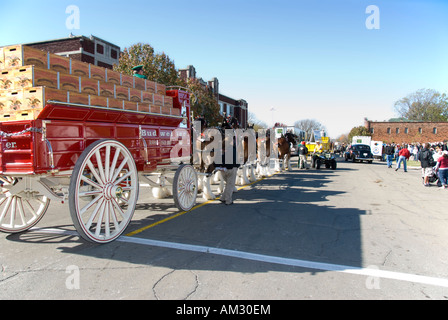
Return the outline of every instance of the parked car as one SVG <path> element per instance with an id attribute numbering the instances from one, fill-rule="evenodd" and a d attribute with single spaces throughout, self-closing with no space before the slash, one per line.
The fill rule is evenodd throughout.
<path id="1" fill-rule="evenodd" d="M 354 162 L 359 161 L 367 161 L 368 163 L 372 163 L 373 159 L 373 155 L 371 151 L 371 149 L 369 145 L 361 144 L 355 144 L 348 147 L 344 155 L 345 159 L 345 161 L 349 161 L 350 160 Z"/>

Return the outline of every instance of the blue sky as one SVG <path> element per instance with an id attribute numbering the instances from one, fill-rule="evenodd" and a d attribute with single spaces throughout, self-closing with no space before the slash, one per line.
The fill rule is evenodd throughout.
<path id="1" fill-rule="evenodd" d="M 235 0 L 108 1 L 45 0 L 37 1 L 0 1 L 0 46 L 67 37 L 70 33 L 87 36 L 94 35 L 118 45 L 123 49 L 138 42 L 149 43 L 158 51 L 167 53 L 179 69 L 193 64 L 199 76 L 208 81 L 215 76 L 219 79 L 221 92 L 234 98 L 248 100 L 250 111 L 270 125 L 275 120 L 291 125 L 298 120 L 312 118 L 324 124 L 331 138 L 349 132 L 352 127 L 362 125 L 364 117 L 380 121 L 396 116 L 393 107 L 395 101 L 421 88 L 429 88 L 448 93 L 448 0 L 368 0 L 275 0 Z M 80 11 L 80 29 L 70 30 L 66 27 L 66 7 L 76 5 Z M 378 6 L 380 29 L 366 29 L 366 20 L 371 15 L 365 11 L 370 4 Z"/>

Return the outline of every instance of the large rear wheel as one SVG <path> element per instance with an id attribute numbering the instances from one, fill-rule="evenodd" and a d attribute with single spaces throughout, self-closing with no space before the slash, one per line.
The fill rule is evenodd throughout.
<path id="1" fill-rule="evenodd" d="M 139 186 L 137 169 L 132 155 L 124 145 L 114 140 L 98 140 L 85 149 L 76 163 L 70 183 L 69 206 L 72 219 L 75 226 L 81 237 L 89 241 L 97 243 L 108 243 L 119 237 L 125 230 L 132 219 L 138 198 Z"/>

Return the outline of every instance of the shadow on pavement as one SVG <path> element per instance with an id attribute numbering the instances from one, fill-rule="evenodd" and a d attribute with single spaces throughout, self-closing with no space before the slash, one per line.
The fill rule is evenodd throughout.
<path id="1" fill-rule="evenodd" d="M 329 205 L 327 197 L 342 195 L 343 191 L 326 190 L 320 188 L 331 182 L 331 176 L 338 173 L 326 170 L 325 174 L 312 170 L 278 174 L 237 192 L 234 196 L 236 202 L 231 206 L 226 206 L 217 201 L 213 202 L 140 233 L 135 237 L 233 250 L 278 257 L 362 267 L 362 251 L 360 219 L 367 212 L 354 208 L 339 208 Z M 66 253 L 120 261 L 136 264 L 165 267 L 175 269 L 190 269 L 245 272 L 267 272 L 284 268 L 267 263 L 244 261 L 235 258 L 221 257 L 211 254 L 132 244 L 117 241 L 104 245 L 97 245 L 88 243 L 75 236 L 43 234 L 36 231 L 30 231 L 19 235 L 10 235 L 6 238 L 12 241 L 39 243 L 60 243 L 59 249 Z M 132 221 L 126 232 L 142 228 L 155 219 L 154 215 L 149 219 Z M 151 210 L 162 217 L 165 205 L 141 205 L 137 210 Z M 72 226 L 59 226 L 58 228 L 74 230 Z M 295 268 L 296 273 L 307 269 Z"/>

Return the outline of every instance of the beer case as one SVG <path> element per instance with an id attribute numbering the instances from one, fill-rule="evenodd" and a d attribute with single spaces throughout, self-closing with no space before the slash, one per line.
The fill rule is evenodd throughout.
<path id="1" fill-rule="evenodd" d="M 67 95 L 68 95 L 67 100 L 68 103 L 86 105 L 90 105 L 90 99 L 89 95 L 84 94 L 75 92 L 68 92 Z"/>
<path id="2" fill-rule="evenodd" d="M 147 91 L 143 91 L 142 94 L 142 98 L 141 98 L 143 103 L 151 104 L 155 104 L 154 103 L 153 93 L 151 93 Z"/>
<path id="3" fill-rule="evenodd" d="M 130 88 L 134 88 L 134 76 L 130 76 L 125 74 L 121 74 L 121 86 L 124 86 Z"/>
<path id="4" fill-rule="evenodd" d="M 8 68 L 22 66 L 33 65 L 37 67 L 44 68 L 48 68 L 48 63 L 49 57 L 47 52 L 31 47 L 23 45 L 16 45 L 12 46 L 8 46 L 3 48 L 4 60 L 4 68 Z"/>
<path id="5" fill-rule="evenodd" d="M 114 98 L 115 96 L 115 85 L 112 83 L 99 81 L 99 95 L 105 97 Z"/>
<path id="6" fill-rule="evenodd" d="M 34 66 L 19 66 L 5 69 L 0 71 L 0 90 L 17 90 L 25 88 L 41 86 L 45 86 L 54 88 L 58 88 L 58 73 L 47 69 L 38 68 Z"/>
<path id="7" fill-rule="evenodd" d="M 106 108 L 108 107 L 108 97 L 103 96 L 91 95 L 89 97 L 89 105 L 94 106 Z"/>
<path id="8" fill-rule="evenodd" d="M 90 78 L 95 80 L 102 81 L 106 82 L 106 68 L 101 67 L 90 64 Z"/>
<path id="9" fill-rule="evenodd" d="M 65 90 L 75 92 L 80 92 L 80 77 L 74 75 L 62 73 L 59 73 L 59 82 L 58 89 L 63 90 Z"/>
<path id="10" fill-rule="evenodd" d="M 137 89 L 131 88 L 129 88 L 129 100 L 135 102 L 142 102 L 142 91 Z"/>
<path id="11" fill-rule="evenodd" d="M 164 105 L 165 107 L 169 107 L 171 110 L 173 107 L 173 97 L 167 96 L 162 97 L 164 98 Z"/>
<path id="12" fill-rule="evenodd" d="M 68 74 L 70 73 L 71 65 L 71 59 L 69 58 L 54 54 L 49 53 L 49 60 L 48 58 L 49 64 L 49 69 L 50 69 L 57 72 Z"/>
<path id="13" fill-rule="evenodd" d="M 105 70 L 106 74 L 106 82 L 109 83 L 117 85 L 121 85 L 121 73 L 108 69 Z"/>
<path id="14" fill-rule="evenodd" d="M 35 87 L 23 89 L 3 91 L 0 97 L 0 104 L 2 108 L 2 113 L 11 115 L 18 111 L 29 110 L 40 110 L 44 108 L 48 101 L 68 102 L 68 96 L 67 91 L 46 87 Z M 9 117 L 9 120 L 14 118 L 16 117 Z"/>
<path id="15" fill-rule="evenodd" d="M 166 95 L 166 86 L 163 84 L 156 83 L 156 93 L 160 95 Z"/>
<path id="16" fill-rule="evenodd" d="M 129 88 L 127 87 L 115 85 L 115 97 L 116 99 L 129 100 Z"/>
<path id="17" fill-rule="evenodd" d="M 144 91 L 146 90 L 146 80 L 142 78 L 134 77 L 134 88 L 139 90 Z"/>
<path id="18" fill-rule="evenodd" d="M 159 94 L 153 94 L 154 104 L 154 105 L 159 106 L 163 106 L 164 102 L 163 98 L 165 97 Z"/>
<path id="19" fill-rule="evenodd" d="M 7 68 L 5 67 L 4 54 L 4 48 L 2 47 L 0 47 L 0 70 L 5 69 L 3 68 Z"/>
<path id="20" fill-rule="evenodd" d="M 90 71 L 89 64 L 82 62 L 78 60 L 71 59 L 71 72 L 69 72 L 73 75 L 82 77 L 87 78 L 89 78 Z"/>
<path id="21" fill-rule="evenodd" d="M 144 81 L 146 82 L 145 89 L 146 87 L 145 91 L 152 93 L 155 93 L 156 91 L 156 83 L 154 81 L 146 80 Z"/>
<path id="22" fill-rule="evenodd" d="M 92 95 L 99 95 L 99 84 L 98 80 L 96 80 L 84 77 L 81 77 L 80 80 L 80 93 L 82 93 Z"/>
<path id="23" fill-rule="evenodd" d="M 124 110 L 127 110 L 138 111 L 138 104 L 137 102 L 129 101 L 124 101 Z"/>

